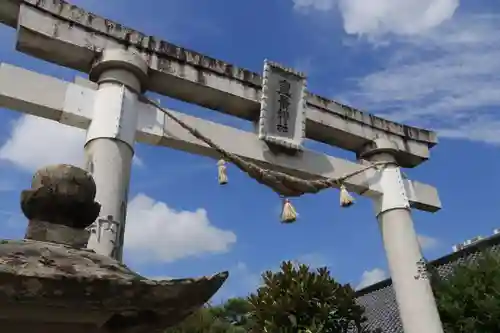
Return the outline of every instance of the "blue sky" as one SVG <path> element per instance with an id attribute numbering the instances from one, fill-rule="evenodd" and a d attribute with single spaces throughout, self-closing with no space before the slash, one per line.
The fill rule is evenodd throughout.
<path id="1" fill-rule="evenodd" d="M 457 0 L 284 0 L 221 1 L 167 0 L 161 2 L 150 0 L 78 0 L 75 4 L 144 32 L 260 73 L 265 58 L 305 71 L 311 91 L 398 121 L 437 130 L 441 141 L 431 152 L 431 159 L 417 168 L 404 171 L 411 177 L 439 188 L 443 209 L 437 213 L 414 212 L 414 220 L 426 256 L 431 259 L 450 253 L 452 245 L 478 235 L 488 236 L 500 223 L 500 198 L 495 189 L 500 183 L 500 119 L 495 110 L 500 104 L 500 34 L 500 5 L 492 0 L 461 1 Z M 261 271 L 278 267 L 281 260 L 298 260 L 314 265 L 328 265 L 335 277 L 354 286 L 374 282 L 386 275 L 387 267 L 381 239 L 369 199 L 359 198 L 351 209 L 338 208 L 338 193 L 331 191 L 294 200 L 301 219 L 294 225 L 280 225 L 279 220 L 280 202 L 274 193 L 246 177 L 235 168 L 229 167 L 230 185 L 218 187 L 216 161 L 164 148 L 139 145 L 132 175 L 126 246 L 126 262 L 141 273 L 153 277 L 176 277 L 204 275 L 230 269 L 231 278 L 215 299 L 245 294 L 255 288 Z M 22 117 L 14 111 L 0 110 L 0 238 L 22 238 L 26 222 L 19 211 L 19 191 L 29 186 L 31 175 L 37 167 L 51 163 L 82 163 L 84 132 L 35 118 Z M 68 80 L 79 74 L 15 52 L 15 31 L 0 26 L 0 60 Z M 208 110 L 164 98 L 162 104 L 177 110 L 248 130 L 250 124 Z M 354 154 L 310 142 L 309 147 L 332 155 L 354 160 Z"/>

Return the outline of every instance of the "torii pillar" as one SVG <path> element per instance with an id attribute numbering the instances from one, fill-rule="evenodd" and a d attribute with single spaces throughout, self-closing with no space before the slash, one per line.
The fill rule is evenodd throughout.
<path id="1" fill-rule="evenodd" d="M 100 203 L 102 207 L 100 216 L 92 226 L 88 247 L 92 249 L 99 254 L 108 256 L 121 261 L 122 259 L 129 186 L 138 116 L 138 99 L 144 90 L 147 78 L 148 66 L 140 56 L 132 52 L 119 49 L 106 49 L 95 63 L 90 73 L 90 79 L 98 84 L 98 88 L 94 102 L 94 114 L 88 131 L 85 145 L 86 169 L 92 174 L 97 186 L 96 201 Z"/>
<path id="2" fill-rule="evenodd" d="M 374 162 L 389 162 L 380 172 L 376 173 L 377 179 L 372 180 L 381 186 L 383 194 L 374 198 L 374 206 L 382 236 L 390 273 L 402 323 L 405 333 L 443 333 L 443 329 L 433 292 L 425 268 L 425 264 L 412 219 L 410 206 L 401 171 L 396 158 L 398 149 L 389 139 L 379 138 L 358 153 L 358 158 Z"/>

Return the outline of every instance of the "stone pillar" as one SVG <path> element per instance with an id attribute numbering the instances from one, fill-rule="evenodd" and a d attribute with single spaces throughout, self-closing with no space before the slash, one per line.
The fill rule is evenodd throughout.
<path id="1" fill-rule="evenodd" d="M 87 133 L 85 148 L 87 171 L 91 172 L 97 186 L 96 200 L 101 204 L 101 215 L 92 226 L 88 247 L 98 253 L 122 261 L 123 244 L 130 177 L 138 117 L 138 97 L 142 93 L 147 80 L 148 66 L 139 55 L 125 50 L 113 49 L 104 51 L 90 73 L 90 79 L 99 84 L 95 99 L 93 119 Z"/>
<path id="2" fill-rule="evenodd" d="M 29 221 L 25 236 L 26 239 L 68 245 L 75 248 L 85 248 L 89 237 L 89 232 L 85 229 L 94 222 L 99 214 L 100 206 L 94 199 L 96 194 L 96 187 L 91 175 L 83 170 L 70 165 L 57 165 L 46 167 L 36 172 L 32 181 L 32 189 L 23 191 L 21 195 L 21 209 Z"/>
<path id="3" fill-rule="evenodd" d="M 402 323 L 405 333 L 443 333 L 443 329 L 430 283 L 425 270 L 425 263 L 413 224 L 410 207 L 403 181 L 402 175 L 396 159 L 397 147 L 390 141 L 381 137 L 372 144 L 364 149 L 358 156 L 371 162 L 389 162 L 390 164 L 382 168 L 372 181 L 378 183 L 384 194 L 374 199 L 376 213 L 382 235 L 390 272 Z"/>

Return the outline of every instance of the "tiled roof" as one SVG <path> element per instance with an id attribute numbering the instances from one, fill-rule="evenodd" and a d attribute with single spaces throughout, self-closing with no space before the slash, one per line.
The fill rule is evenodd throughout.
<path id="1" fill-rule="evenodd" d="M 396 301 L 391 279 L 387 279 L 370 286 L 362 289 L 357 292 L 357 299 L 359 304 L 364 306 L 366 311 L 365 314 L 368 320 L 366 327 L 372 329 L 381 328 L 383 333 L 404 333 L 399 315 L 398 307 Z M 440 258 L 429 263 L 431 265 L 436 268 L 440 276 L 444 277 L 453 272 L 455 266 L 462 263 L 475 261 L 477 257 L 483 249 L 490 249 L 495 252 L 500 252 L 500 234 L 499 234 L 480 241 L 461 250 Z"/>

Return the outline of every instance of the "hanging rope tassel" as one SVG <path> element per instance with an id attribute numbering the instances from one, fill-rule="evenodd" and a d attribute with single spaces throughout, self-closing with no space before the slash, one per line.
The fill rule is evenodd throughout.
<path id="1" fill-rule="evenodd" d="M 292 223 L 296 221 L 297 217 L 297 213 L 295 209 L 291 203 L 288 199 L 284 199 L 283 207 L 282 211 L 281 220 L 282 223 Z"/>
<path id="2" fill-rule="evenodd" d="M 224 159 L 220 159 L 217 164 L 218 166 L 218 181 L 220 185 L 224 185 L 228 183 L 227 170 L 226 163 Z"/>
<path id="3" fill-rule="evenodd" d="M 340 181 L 344 181 L 349 178 L 362 173 L 370 169 L 389 164 L 388 162 L 378 162 L 362 167 L 355 171 L 345 175 L 337 179 L 326 179 L 306 180 L 281 172 L 265 169 L 234 154 L 226 151 L 216 143 L 209 138 L 200 133 L 197 129 L 190 126 L 173 114 L 167 109 L 163 108 L 159 103 L 148 98 L 146 98 L 147 103 L 154 106 L 163 112 L 168 118 L 172 120 L 187 131 L 196 138 L 202 141 L 215 150 L 226 160 L 232 163 L 256 181 L 272 189 L 279 194 L 288 197 L 297 197 L 307 193 L 315 193 L 330 188 Z"/>
<path id="4" fill-rule="evenodd" d="M 348 207 L 354 204 L 354 199 L 349 193 L 344 185 L 341 185 L 340 188 L 340 206 L 343 207 Z"/>

